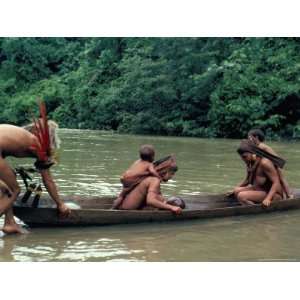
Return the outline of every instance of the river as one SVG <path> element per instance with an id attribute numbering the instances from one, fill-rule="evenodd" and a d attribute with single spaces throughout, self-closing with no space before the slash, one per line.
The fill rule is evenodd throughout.
<path id="1" fill-rule="evenodd" d="M 209 220 L 115 226 L 75 228 L 30 229 L 30 234 L 0 237 L 0 261 L 300 261 L 300 210 L 253 216 L 248 216 Z M 243 179 L 245 175 L 244 165 L 235 151 L 240 141 L 224 139 L 207 139 L 172 137 L 125 135 L 120 135 L 109 132 L 81 130 L 60 129 L 62 144 L 59 157 L 61 162 L 51 170 L 62 194 L 97 195 L 116 195 L 120 190 L 119 176 L 137 157 L 140 144 L 154 144 L 156 151 L 156 159 L 172 153 L 176 155 L 179 171 L 173 179 L 161 187 L 165 195 L 195 195 L 203 193 L 216 193 L 228 191 Z M 300 185 L 300 146 L 300 142 L 273 142 L 269 144 L 288 161 L 285 174 L 290 185 L 296 187 Z M 9 159 L 12 165 L 20 164 L 30 166 L 33 161 L 25 159 Z"/>

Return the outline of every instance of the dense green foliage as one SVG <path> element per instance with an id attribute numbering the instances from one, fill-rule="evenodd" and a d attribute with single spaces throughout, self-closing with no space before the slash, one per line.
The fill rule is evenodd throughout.
<path id="1" fill-rule="evenodd" d="M 300 136 L 300 47 L 300 39 L 294 38 L 0 38 L 0 101 L 2 108 L 0 115 L 0 123 L 23 124 L 29 120 L 32 111 L 36 111 L 36 97 L 45 99 L 51 117 L 58 121 L 62 127 L 100 129 L 108 129 L 131 133 L 195 136 L 204 137 L 244 137 L 250 128 L 259 127 L 265 130 L 269 136 L 294 137 Z"/>

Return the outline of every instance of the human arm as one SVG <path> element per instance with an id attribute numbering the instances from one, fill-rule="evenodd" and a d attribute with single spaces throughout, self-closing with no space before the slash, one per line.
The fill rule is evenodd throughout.
<path id="1" fill-rule="evenodd" d="M 56 203 L 60 214 L 65 217 L 66 216 L 70 215 L 71 211 L 64 203 L 59 197 L 57 187 L 52 177 L 49 169 L 40 169 L 39 171 L 41 175 L 43 182 L 50 196 Z"/>
<path id="2" fill-rule="evenodd" d="M 148 168 L 148 170 L 150 173 L 152 175 L 160 179 L 161 179 L 161 177 L 155 169 L 152 163 L 151 163 Z"/>
<path id="3" fill-rule="evenodd" d="M 225 194 L 227 197 L 236 196 L 239 192 L 252 187 L 249 184 L 249 172 L 247 167 L 247 173 L 245 179 L 238 185 L 233 188 L 234 189 L 225 193 Z"/>
<path id="4" fill-rule="evenodd" d="M 150 184 L 148 189 L 146 201 L 147 201 L 147 205 L 150 205 L 155 207 L 158 208 L 172 211 L 176 214 L 180 214 L 183 210 L 179 207 L 168 204 L 166 202 L 160 191 L 160 180 L 156 179 L 154 179 Z"/>
<path id="5" fill-rule="evenodd" d="M 249 185 L 248 176 L 236 187 L 245 187 Z"/>
<path id="6" fill-rule="evenodd" d="M 280 181 L 277 171 L 273 164 L 268 160 L 263 160 L 261 163 L 261 164 L 263 171 L 272 184 L 270 189 L 262 203 L 265 206 L 269 206 L 271 203 L 275 195 L 280 189 L 281 188 Z"/>
<path id="7" fill-rule="evenodd" d="M 237 186 L 235 187 L 237 188 L 246 187 L 250 185 L 250 180 L 252 172 L 253 166 L 251 166 L 249 162 L 245 162 L 246 168 L 246 175 L 243 181 Z"/>

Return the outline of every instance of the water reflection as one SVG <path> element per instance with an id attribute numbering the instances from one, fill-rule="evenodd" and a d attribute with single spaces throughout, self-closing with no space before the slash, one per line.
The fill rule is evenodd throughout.
<path id="1" fill-rule="evenodd" d="M 194 221 L 171 223 L 83 228 L 32 229 L 30 234 L 22 236 L 8 236 L 0 237 L 0 261 L 174 261 L 244 261 L 299 260 L 300 256 L 297 250 L 300 246 L 300 212 L 293 211 L 261 216 L 227 218 L 218 220 Z M 60 155 L 60 164 L 52 171 L 62 193 L 84 195 L 115 195 L 120 189 L 119 175 L 137 158 L 140 144 L 150 143 L 155 146 L 158 158 L 171 153 L 176 153 L 179 169 L 174 179 L 163 185 L 163 192 L 169 195 L 179 194 L 194 195 L 206 192 L 215 193 L 229 190 L 244 177 L 244 167 L 235 150 L 239 141 L 229 140 L 212 140 L 189 138 L 134 136 L 123 136 L 99 131 L 62 130 L 61 135 L 63 143 Z M 286 174 L 291 185 L 296 187 L 300 179 L 298 156 L 299 143 L 271 143 L 273 147 L 288 160 Z M 22 165 L 31 164 L 31 160 L 23 160 Z M 14 165 L 22 160 L 11 160 Z"/>

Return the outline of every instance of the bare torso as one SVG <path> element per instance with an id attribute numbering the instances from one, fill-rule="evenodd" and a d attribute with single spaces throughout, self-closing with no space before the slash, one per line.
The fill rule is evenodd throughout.
<path id="1" fill-rule="evenodd" d="M 125 177 L 132 177 L 146 173 L 148 173 L 147 172 L 152 164 L 152 163 L 140 159 L 136 161 L 129 167 L 129 169 L 122 175 L 123 179 Z"/>
<path id="2" fill-rule="evenodd" d="M 37 138 L 32 134 L 23 128 L 7 124 L 2 124 L 0 127 L 0 152 L 2 157 L 10 156 L 19 157 L 35 157 L 35 155 L 30 148 L 33 145 L 37 143 Z"/>
<path id="3" fill-rule="evenodd" d="M 267 169 L 271 169 L 273 174 L 275 174 L 272 176 L 278 176 L 277 171 L 272 162 L 266 158 L 262 158 L 256 170 L 254 179 L 253 184 L 254 189 L 264 191 L 268 193 L 271 188 L 272 184 L 272 179 L 271 177 L 270 179 L 268 174 Z M 276 193 L 280 194 L 281 196 L 282 192 L 282 187 L 279 185 L 276 190 Z"/>

